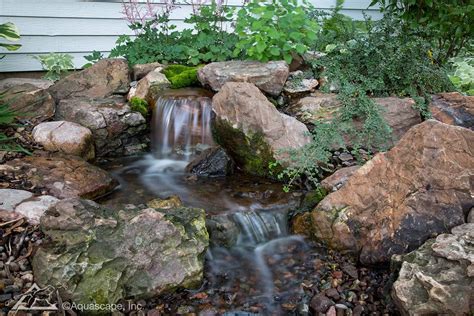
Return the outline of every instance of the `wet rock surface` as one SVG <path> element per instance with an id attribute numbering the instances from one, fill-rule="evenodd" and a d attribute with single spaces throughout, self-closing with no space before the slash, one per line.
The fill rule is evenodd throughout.
<path id="1" fill-rule="evenodd" d="M 79 303 L 94 303 L 101 304 L 114 303 L 121 299 L 130 297 L 147 298 L 180 287 L 185 288 L 198 286 L 203 276 L 203 256 L 208 244 L 208 234 L 205 227 L 205 214 L 203 210 L 181 207 L 172 209 L 136 208 L 130 205 L 121 210 L 112 210 L 88 200 L 74 199 L 65 199 L 49 209 L 41 219 L 41 229 L 48 239 L 38 250 L 34 256 L 32 264 L 36 282 L 41 286 L 51 285 L 59 289 L 63 298 Z"/>
<path id="2" fill-rule="evenodd" d="M 80 98 L 76 98 L 60 101 L 57 107 L 56 119 L 74 122 L 88 128 L 92 131 L 97 156 L 118 156 L 134 154 L 143 151 L 148 145 L 147 127 L 145 118 L 138 112 L 132 111 L 125 98 L 117 96 L 100 99 Z"/>
<path id="3" fill-rule="evenodd" d="M 198 78 L 203 86 L 209 86 L 215 91 L 220 91 L 227 82 L 245 82 L 252 83 L 264 92 L 277 97 L 281 92 L 289 74 L 289 68 L 285 61 L 272 61 L 267 63 L 263 63 L 255 61 L 228 61 L 226 62 L 217 62 L 211 63 L 198 70 Z"/>
<path id="4" fill-rule="evenodd" d="M 206 149 L 202 152 L 192 161 L 187 165 L 185 171 L 189 173 L 193 174 L 197 176 L 208 177 L 222 177 L 233 173 L 234 165 L 233 159 L 229 157 L 223 148 L 219 147 L 214 147 Z"/>
<path id="5" fill-rule="evenodd" d="M 56 121 L 52 122 L 47 122 L 37 125 L 33 130 L 32 135 L 35 141 L 43 146 L 47 151 L 58 152 L 79 156 L 87 160 L 92 160 L 95 156 L 95 152 L 92 132 L 87 128 L 76 123 L 64 121 Z"/>
<path id="6" fill-rule="evenodd" d="M 392 254 L 405 253 L 417 248 L 426 240 L 463 223 L 473 204 L 472 195 L 472 181 L 474 166 L 474 156 L 472 145 L 474 141 L 474 133 L 470 130 L 429 120 L 411 129 L 393 149 L 386 153 L 376 155 L 373 159 L 357 170 L 342 188 L 330 194 L 316 206 L 312 213 L 313 236 L 318 239 L 337 249 L 358 254 L 362 263 L 374 263 L 388 261 Z"/>
<path id="7" fill-rule="evenodd" d="M 430 108 L 433 118 L 447 124 L 460 126 L 471 129 L 474 129 L 474 96 L 464 96 L 456 91 L 451 93 L 444 93 L 433 96 L 430 104 Z"/>
<path id="8" fill-rule="evenodd" d="M 219 93 L 213 97 L 212 108 L 216 115 L 213 130 L 216 142 L 223 147 L 226 151 L 235 161 L 238 167 L 249 173 L 264 176 L 269 174 L 269 163 L 285 156 L 283 150 L 291 148 L 298 148 L 308 143 L 311 139 L 307 136 L 308 130 L 305 125 L 294 118 L 279 112 L 258 89 L 255 85 L 248 83 L 241 83 L 229 82 L 224 85 Z"/>
<path id="9" fill-rule="evenodd" d="M 94 199 L 112 191 L 116 187 L 117 183 L 106 171 L 94 166 L 79 158 L 71 156 L 47 156 L 31 156 L 12 160 L 0 166 L 0 171 L 5 179 L 10 181 L 20 178 L 25 180 L 25 187 L 30 187 L 41 194 L 45 193 L 59 198 L 80 197 Z"/>
<path id="10" fill-rule="evenodd" d="M 130 83 L 128 63 L 125 59 L 102 59 L 90 67 L 78 72 L 76 72 L 58 81 L 48 89 L 49 92 L 57 102 L 64 99 L 79 97 L 96 98 L 102 98 L 110 96 L 114 94 L 125 94 L 128 92 Z"/>
<path id="11" fill-rule="evenodd" d="M 450 234 L 442 234 L 435 238 L 427 241 L 418 249 L 403 256 L 395 256 L 392 260 L 392 266 L 401 267 L 398 278 L 393 285 L 392 297 L 403 315 L 418 315 L 422 314 L 439 315 L 468 315 L 474 308 L 474 252 L 474 223 L 469 223 L 453 228 Z"/>
<path id="12" fill-rule="evenodd" d="M 40 89 L 32 84 L 26 83 L 25 84 L 12 86 L 12 87 L 5 90 L 0 89 L 0 92 L 3 94 L 2 98 L 5 103 L 9 104 L 10 109 L 16 111 L 18 119 L 29 120 L 35 122 L 41 122 L 54 116 L 55 110 L 55 103 L 52 97 L 47 90 Z"/>

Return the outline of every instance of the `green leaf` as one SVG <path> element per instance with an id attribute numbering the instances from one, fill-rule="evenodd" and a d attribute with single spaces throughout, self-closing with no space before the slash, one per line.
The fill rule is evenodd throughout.
<path id="1" fill-rule="evenodd" d="M 274 56 L 279 56 L 280 54 L 280 49 L 277 47 L 272 47 L 270 50 L 270 54 Z"/>
<path id="2" fill-rule="evenodd" d="M 16 41 L 20 39 L 19 31 L 17 27 L 12 23 L 10 22 L 6 22 L 8 23 L 0 24 L 0 37 L 10 41 Z"/>

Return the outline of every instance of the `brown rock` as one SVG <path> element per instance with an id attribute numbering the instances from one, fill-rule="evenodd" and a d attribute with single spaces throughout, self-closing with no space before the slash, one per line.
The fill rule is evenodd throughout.
<path id="1" fill-rule="evenodd" d="M 45 122 L 35 126 L 32 133 L 34 140 L 42 145 L 46 150 L 56 152 L 56 151 L 81 157 L 87 160 L 93 159 L 95 155 L 93 136 L 91 131 L 87 128 L 73 122 L 61 121 L 56 121 L 52 122 Z"/>
<path id="2" fill-rule="evenodd" d="M 7 79 L 0 80 L 0 91 L 1 91 L 17 86 L 25 84 L 29 84 L 34 86 L 39 89 L 46 89 L 55 83 L 53 81 L 45 79 L 23 78 L 5 78 Z"/>
<path id="3" fill-rule="evenodd" d="M 159 69 L 160 72 L 164 67 L 163 65 L 157 62 L 152 63 L 142 64 L 137 64 L 132 67 L 132 76 L 135 81 L 139 80 L 146 76 L 149 73 L 154 70 Z"/>
<path id="4" fill-rule="evenodd" d="M 381 107 L 383 117 L 392 130 L 392 135 L 394 142 L 398 141 L 412 126 L 421 123 L 421 118 L 419 112 L 414 109 L 415 102 L 409 98 L 385 97 L 387 98 L 376 98 L 372 99 Z M 313 124 L 318 121 L 323 122 L 333 119 L 340 107 L 340 103 L 335 94 L 330 94 L 316 93 L 311 96 L 303 98 L 288 108 L 288 112 L 306 124 Z"/>
<path id="5" fill-rule="evenodd" d="M 433 96 L 430 108 L 433 118 L 447 124 L 465 127 L 470 129 L 474 129 L 474 96 L 465 96 L 457 92 L 450 93 L 443 93 Z"/>
<path id="6" fill-rule="evenodd" d="M 103 59 L 90 67 L 78 72 L 76 72 L 60 80 L 48 89 L 51 94 L 57 102 L 64 99 L 76 97 L 101 98 L 107 97 L 113 94 L 127 94 L 130 84 L 128 62 L 124 59 Z"/>
<path id="7" fill-rule="evenodd" d="M 360 167 L 361 166 L 353 166 L 349 167 L 346 167 L 338 170 L 334 173 L 328 177 L 321 181 L 321 186 L 329 192 L 337 191 L 339 189 L 345 184 L 348 180 Z"/>
<path id="8" fill-rule="evenodd" d="M 305 125 L 294 118 L 279 112 L 275 107 L 259 90 L 255 85 L 248 83 L 229 82 L 224 85 L 219 93 L 214 96 L 212 106 L 216 115 L 214 130 L 215 139 L 244 171 L 259 175 L 268 175 L 268 166 L 270 162 L 286 156 L 281 150 L 292 148 L 298 148 L 310 142 L 310 138 L 306 135 L 308 131 Z"/>
<path id="9" fill-rule="evenodd" d="M 335 304 L 333 301 L 326 297 L 323 293 L 319 293 L 314 296 L 313 297 L 310 302 L 310 307 L 313 312 L 320 313 L 325 313 L 329 308 Z"/>
<path id="10" fill-rule="evenodd" d="M 142 99 L 147 99 L 150 94 L 151 90 L 160 91 L 165 89 L 170 88 L 170 83 L 164 74 L 161 73 L 161 68 L 157 68 L 157 69 L 150 72 L 143 78 L 139 80 L 136 86 L 131 88 L 128 94 L 127 99 L 129 100 L 133 97 L 138 97 Z"/>
<path id="11" fill-rule="evenodd" d="M 48 194 L 56 197 L 60 199 L 72 197 L 79 197 L 91 199 L 97 198 L 111 191 L 116 187 L 117 183 L 106 171 L 94 166 L 79 158 L 71 156 L 37 157 L 30 156 L 24 158 L 12 160 L 3 165 L 0 165 L 0 170 L 13 177 L 24 175 L 33 184 L 35 188 L 43 190 Z"/>
<path id="12" fill-rule="evenodd" d="M 391 151 L 377 155 L 357 171 L 353 175 L 341 189 L 328 195 L 312 212 L 313 231 L 316 238 L 325 242 L 333 248 L 359 254 L 362 263 L 371 263 L 388 261 L 393 254 L 405 253 L 418 247 L 427 239 L 463 223 L 473 204 L 474 151 L 474 132 L 464 128 L 447 125 L 433 120 L 429 120 L 412 128 Z"/>
<path id="13" fill-rule="evenodd" d="M 55 115 L 55 104 L 53 98 L 47 91 L 48 90 L 39 89 L 33 85 L 27 83 L 20 85 L 14 86 L 2 92 L 3 94 L 3 102 L 7 103 L 11 109 L 17 112 L 17 117 L 21 119 L 26 119 L 31 120 L 34 122 L 40 122 L 48 119 Z"/>
<path id="14" fill-rule="evenodd" d="M 228 82 L 245 82 L 252 83 L 264 92 L 277 97 L 281 92 L 289 74 L 289 66 L 283 61 L 272 61 L 267 63 L 263 63 L 255 61 L 228 61 L 226 62 L 217 62 L 211 63 L 198 70 L 198 78 L 202 85 L 209 86 L 215 91 L 220 91 L 223 86 Z"/>

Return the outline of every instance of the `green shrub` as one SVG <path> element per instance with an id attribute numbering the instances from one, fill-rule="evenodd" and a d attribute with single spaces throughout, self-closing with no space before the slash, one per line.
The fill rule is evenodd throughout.
<path id="1" fill-rule="evenodd" d="M 463 57 L 457 57 L 452 59 L 451 61 L 453 68 L 452 74 L 449 77 L 451 81 L 454 85 L 459 91 L 468 94 L 466 95 L 474 96 L 474 56 L 467 56 Z"/>
<path id="2" fill-rule="evenodd" d="M 149 111 L 149 106 L 147 101 L 139 97 L 135 96 L 131 98 L 130 101 L 131 110 L 139 112 L 145 117 L 148 115 Z"/>
<path id="3" fill-rule="evenodd" d="M 85 64 L 84 64 L 82 68 L 88 68 L 99 61 L 104 58 L 103 54 L 101 52 L 94 50 L 91 54 L 84 56 L 84 60 L 85 59 L 89 62 Z"/>
<path id="4" fill-rule="evenodd" d="M 171 88 L 175 89 L 180 88 L 199 85 L 199 81 L 197 77 L 197 72 L 200 67 L 190 67 L 182 65 L 170 65 L 165 68 L 163 72 L 171 84 Z"/>
<path id="5" fill-rule="evenodd" d="M 391 14 L 405 22 L 400 30 L 405 33 L 410 32 L 421 35 L 430 41 L 435 49 L 433 49 L 433 57 L 438 63 L 443 64 L 450 58 L 455 56 L 472 40 L 474 20 L 474 3 L 470 0 L 373 0 L 371 5 L 380 4 L 382 12 L 387 14 Z"/>
<path id="6" fill-rule="evenodd" d="M 288 151 L 292 167 L 287 169 L 280 175 L 280 179 L 286 179 L 291 186 L 296 179 L 303 176 L 315 184 L 324 170 L 324 165 L 328 162 L 335 144 L 341 146 L 343 135 L 349 135 L 353 152 L 357 154 L 359 147 L 372 151 L 385 150 L 390 143 L 391 130 L 382 116 L 382 111 L 370 97 L 387 96 L 412 97 L 416 102 L 416 107 L 425 117 L 430 116 L 427 107 L 430 98 L 429 94 L 445 91 L 450 91 L 454 88 L 447 77 L 445 69 L 432 62 L 429 55 L 430 44 L 421 38 L 399 32 L 399 21 L 386 16 L 380 21 L 367 23 L 367 33 L 358 33 L 349 41 L 333 45 L 325 56 L 313 62 L 313 68 L 319 78 L 324 77 L 328 83 L 322 88 L 328 92 L 330 85 L 336 87 L 341 106 L 336 116 L 329 122 L 317 125 L 313 133 L 313 142 L 299 150 Z M 362 122 L 356 125 L 353 121 Z"/>
<path id="7" fill-rule="evenodd" d="M 10 109 L 9 103 L 6 103 L 3 98 L 3 94 L 0 94 L 0 130 L 3 128 L 13 124 L 18 113 Z M 29 155 L 31 153 L 24 148 L 24 147 L 17 143 L 15 137 L 8 137 L 4 132 L 0 132 L 0 151 L 22 152 Z"/>
<path id="8" fill-rule="evenodd" d="M 302 54 L 306 52 L 312 42 L 316 39 L 317 23 L 308 16 L 307 11 L 310 6 L 305 0 L 300 5 L 298 0 L 250 0 L 238 13 L 235 30 L 238 36 L 238 40 L 234 53 L 234 57 L 241 56 L 245 58 L 266 62 L 270 60 L 284 60 L 290 64 L 295 54 Z"/>
<path id="9" fill-rule="evenodd" d="M 62 74 L 66 73 L 69 70 L 74 69 L 73 58 L 70 54 L 60 53 L 50 53 L 42 55 L 34 56 L 32 57 L 36 59 L 41 63 L 44 70 L 48 71 L 44 77 L 44 78 L 49 80 L 56 81 L 60 79 Z"/>

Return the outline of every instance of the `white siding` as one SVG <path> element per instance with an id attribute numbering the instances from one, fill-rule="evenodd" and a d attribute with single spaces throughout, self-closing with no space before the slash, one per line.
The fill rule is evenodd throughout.
<path id="1" fill-rule="evenodd" d="M 39 62 L 31 57 L 31 55 L 52 52 L 64 52 L 73 55 L 76 67 L 80 68 L 86 61 L 82 58 L 94 50 L 101 51 L 106 55 L 114 45 L 117 37 L 122 34 L 133 34 L 122 17 L 120 2 L 100 2 L 73 0 L 0 0 L 0 24 L 9 21 L 15 23 L 20 30 L 22 47 L 17 52 L 0 52 L 7 55 L 0 62 L 0 72 L 36 71 L 41 69 Z M 371 16 L 379 19 L 380 13 L 374 8 L 367 9 L 370 0 L 346 0 L 342 13 L 346 14 L 356 19 L 363 19 L 363 9 Z M 173 12 L 171 18 L 178 28 L 183 28 L 187 25 L 182 21 L 193 11 L 190 5 L 183 5 Z M 322 9 L 329 9 L 334 7 L 336 0 L 312 0 L 314 5 Z M 237 6 L 241 4 L 242 0 L 229 0 L 229 4 Z"/>

